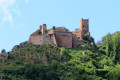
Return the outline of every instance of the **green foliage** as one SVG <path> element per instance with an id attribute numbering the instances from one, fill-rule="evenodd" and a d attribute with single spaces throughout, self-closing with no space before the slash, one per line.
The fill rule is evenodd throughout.
<path id="1" fill-rule="evenodd" d="M 96 45 L 102 45 L 102 41 L 97 41 Z"/>
<path id="2" fill-rule="evenodd" d="M 94 38 L 92 37 L 91 36 L 89 40 L 90 44 L 92 42 L 94 42 Z M 89 37 L 88 36 L 88 38 L 89 38 Z"/>
<path id="3" fill-rule="evenodd" d="M 45 33 L 48 33 L 48 30 L 45 30 Z"/>
<path id="4" fill-rule="evenodd" d="M 40 31 L 39 34 L 40 35 L 43 33 Z"/>
<path id="5" fill-rule="evenodd" d="M 55 26 L 54 25 L 53 30 L 55 30 Z"/>
<path id="6" fill-rule="evenodd" d="M 77 47 L 78 48 L 67 49 L 63 47 L 56 47 L 55 45 L 47 44 L 41 46 L 39 45 L 32 45 L 26 42 L 27 43 L 21 43 L 20 45 L 16 45 L 10 52 L 5 52 L 0 54 L 0 66 L 1 64 L 0 71 L 0 76 L 1 76 L 3 80 L 28 80 L 120 80 L 120 46 L 119 48 L 120 42 L 120 32 L 117 32 L 113 34 L 109 34 L 103 38 L 103 41 L 99 42 L 101 43 L 97 45 L 97 49 L 92 48 L 86 45 L 82 45 Z M 90 42 L 94 42 L 94 39 L 93 40 L 92 39 L 92 37 Z"/>
<path id="7" fill-rule="evenodd" d="M 77 37 L 78 41 L 80 38 L 81 37 Z"/>
<path id="8" fill-rule="evenodd" d="M 1 53 L 5 53 L 6 51 L 7 50 L 3 49 L 2 48 Z"/>
<path id="9" fill-rule="evenodd" d="M 87 41 L 89 41 L 89 36 L 87 34 L 83 36 L 83 39 Z"/>
<path id="10" fill-rule="evenodd" d="M 116 67 L 111 69 L 106 75 L 106 77 L 110 80 L 120 80 L 120 65 L 116 65 Z"/>
<path id="11" fill-rule="evenodd" d="M 105 46 L 106 55 L 112 59 L 113 59 L 114 63 L 117 64 L 115 63 L 120 62 L 120 45 L 119 47 L 120 43 L 120 32 L 117 32 L 113 34 L 108 33 L 110 34 L 106 34 L 108 35 L 104 37 L 103 40 L 103 46 Z"/>

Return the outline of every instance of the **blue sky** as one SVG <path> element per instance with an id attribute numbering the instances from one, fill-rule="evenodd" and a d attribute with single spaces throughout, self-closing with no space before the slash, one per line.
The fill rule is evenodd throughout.
<path id="1" fill-rule="evenodd" d="M 96 42 L 99 40 L 108 33 L 113 33 L 117 31 L 120 31 L 120 0 L 0 0 L 0 50 L 3 49 L 7 49 L 5 50 L 9 51 L 14 47 L 12 46 L 17 45 L 20 43 L 28 40 L 30 34 L 38 29 L 40 24 L 47 24 L 48 29 L 52 27 L 52 26 L 56 26 L 58 27 L 63 26 L 67 28 L 71 31 L 74 31 L 75 29 L 80 27 L 80 19 L 83 18 L 89 18 L 89 24 L 90 28 L 91 36 L 94 37 Z"/>

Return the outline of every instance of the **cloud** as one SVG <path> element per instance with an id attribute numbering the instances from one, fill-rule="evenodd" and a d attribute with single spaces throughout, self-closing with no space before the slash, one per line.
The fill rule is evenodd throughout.
<path id="1" fill-rule="evenodd" d="M 3 25 L 7 23 L 5 22 L 12 24 L 14 23 L 13 16 L 16 15 L 21 16 L 22 14 L 20 10 L 18 8 L 17 6 L 16 8 L 17 4 L 15 4 L 17 0 L 0 0 L 0 26 L 4 26 Z M 22 0 L 25 1 L 27 4 L 29 0 Z"/>
<path id="2" fill-rule="evenodd" d="M 4 8 L 2 10 L 3 16 L 1 22 L 2 25 L 7 21 L 11 23 L 13 23 L 13 20 L 12 15 L 8 9 Z"/>
<path id="3" fill-rule="evenodd" d="M 15 0 L 0 0 L 0 7 L 4 7 L 5 8 L 14 4 Z"/>
<path id="4" fill-rule="evenodd" d="M 15 1 L 16 0 L 0 0 L 0 9 L 1 17 L 0 15 L 1 20 L 0 25 L 2 25 L 7 21 L 11 23 L 13 23 L 13 20 L 10 7 L 12 7 L 14 5 Z"/>
<path id="5" fill-rule="evenodd" d="M 27 4 L 29 0 L 25 0 L 25 1 Z"/>

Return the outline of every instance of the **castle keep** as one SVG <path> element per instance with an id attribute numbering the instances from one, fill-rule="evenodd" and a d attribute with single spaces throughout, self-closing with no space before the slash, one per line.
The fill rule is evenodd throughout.
<path id="1" fill-rule="evenodd" d="M 84 36 L 84 35 L 88 35 L 90 38 L 89 25 L 89 19 L 81 19 L 80 22 L 80 29 L 75 29 L 75 31 L 73 32 L 70 31 L 64 27 L 57 27 L 53 26 L 53 28 L 48 30 L 47 31 L 47 26 L 46 24 L 40 25 L 40 28 L 35 32 L 30 35 L 29 40 L 28 42 L 33 44 L 35 45 L 50 44 L 55 44 L 57 46 L 63 46 L 67 48 L 72 48 L 76 47 L 80 45 L 86 44 L 88 43 L 84 40 L 82 40 Z"/>

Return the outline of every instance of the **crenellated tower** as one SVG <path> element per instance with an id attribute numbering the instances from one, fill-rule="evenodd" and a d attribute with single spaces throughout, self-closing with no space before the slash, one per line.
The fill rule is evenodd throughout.
<path id="1" fill-rule="evenodd" d="M 80 21 L 80 34 L 81 34 L 80 38 L 82 39 L 84 35 L 88 35 L 90 38 L 89 25 L 89 19 L 83 19 L 83 17 Z"/>

